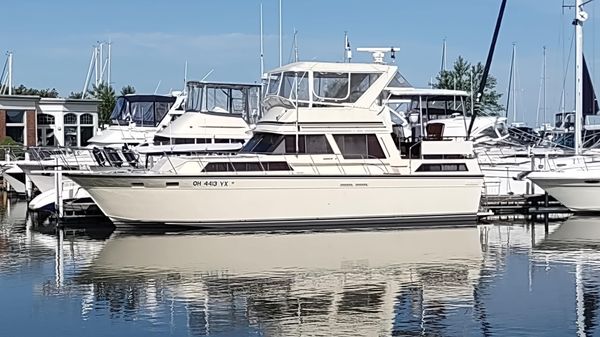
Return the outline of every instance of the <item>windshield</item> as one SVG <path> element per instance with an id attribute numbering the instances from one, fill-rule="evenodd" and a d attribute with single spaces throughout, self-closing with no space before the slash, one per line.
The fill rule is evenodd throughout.
<path id="1" fill-rule="evenodd" d="M 132 122 L 139 126 L 157 126 L 167 114 L 171 107 L 175 101 L 175 97 L 171 97 L 152 95 L 133 95 L 131 96 L 122 96 L 117 98 L 114 109 L 110 117 L 113 122 L 117 124 L 123 124 Z"/>
<path id="2" fill-rule="evenodd" d="M 312 81 L 313 91 L 310 90 L 310 80 L 308 72 L 286 72 L 270 74 L 265 103 L 266 107 L 282 106 L 288 108 L 295 107 L 296 103 L 300 106 L 309 106 L 313 104 L 321 105 L 331 103 L 335 104 L 344 103 L 355 103 L 372 85 L 381 75 L 381 73 L 348 73 L 316 72 L 312 74 Z"/>
<path id="3" fill-rule="evenodd" d="M 250 85 L 210 83 L 190 82 L 188 85 L 188 96 L 186 104 L 186 111 L 228 113 L 240 114 L 247 119 L 257 118 L 260 114 L 259 98 L 260 90 L 260 85 Z"/>

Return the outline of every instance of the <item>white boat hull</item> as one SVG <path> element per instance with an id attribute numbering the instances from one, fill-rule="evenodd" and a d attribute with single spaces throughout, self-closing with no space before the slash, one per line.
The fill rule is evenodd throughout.
<path id="1" fill-rule="evenodd" d="M 594 171 L 584 172 L 582 171 L 576 171 L 572 172 L 534 172 L 528 177 L 537 184 L 566 207 L 575 212 L 600 212 L 600 171 Z"/>
<path id="2" fill-rule="evenodd" d="M 376 223 L 416 222 L 437 220 L 475 220 L 478 211 L 483 180 L 481 176 L 436 177 L 432 176 L 309 176 L 195 176 L 150 176 L 114 175 L 94 176 L 83 174 L 70 174 L 71 179 L 85 188 L 104 213 L 115 223 L 151 223 L 185 225 L 205 227 L 229 227 L 292 224 L 298 225 Z"/>

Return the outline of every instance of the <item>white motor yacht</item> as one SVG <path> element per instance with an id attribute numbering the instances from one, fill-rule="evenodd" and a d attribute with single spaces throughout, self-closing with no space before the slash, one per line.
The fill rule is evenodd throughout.
<path id="1" fill-rule="evenodd" d="M 226 153 L 237 152 L 251 136 L 251 131 L 245 119 L 259 114 L 258 95 L 260 85 L 227 83 L 201 82 L 189 81 L 187 95 L 179 94 L 175 97 L 152 95 L 129 95 L 121 97 L 113 112 L 113 124 L 100 136 L 90 139 L 90 147 L 85 149 L 67 149 L 58 154 L 53 154 L 45 149 L 35 149 L 37 158 L 50 158 L 36 162 L 26 162 L 19 165 L 43 194 L 29 205 L 36 208 L 47 207 L 56 200 L 54 168 L 57 164 L 55 158 L 59 158 L 58 164 L 65 170 L 99 170 L 147 167 L 151 166 L 156 158 L 173 154 Z M 65 177 L 64 198 L 82 198 L 90 196 L 78 186 Z M 133 120 L 138 127 L 129 123 L 127 128 L 121 124 Z M 162 110 L 168 103 L 169 110 L 165 115 Z M 142 125 L 154 125 L 150 122 L 161 120 L 155 127 Z M 139 144 L 135 142 L 143 143 L 135 147 L 127 147 L 126 144 Z M 188 105 L 183 100 L 189 96 Z M 124 147 L 119 150 L 112 147 Z"/>
<path id="2" fill-rule="evenodd" d="M 152 139 L 157 131 L 167 126 L 171 121 L 184 113 L 185 95 L 181 92 L 175 92 L 171 95 L 155 95 L 133 94 L 118 97 L 110 117 L 111 123 L 106 129 L 102 130 L 96 135 L 88 140 L 88 144 L 99 147 L 110 146 L 119 148 L 125 144 L 135 146 Z"/>
<path id="3" fill-rule="evenodd" d="M 208 227 L 280 225 L 284 223 L 297 225 L 418 222 L 475 220 L 478 211 L 483 179 L 470 142 L 462 139 L 446 139 L 435 125 L 427 127 L 428 134 L 410 143 L 400 143 L 394 138 L 389 109 L 383 103 L 382 94 L 393 90 L 396 83 L 405 82 L 394 65 L 353 63 L 297 62 L 271 71 L 265 101 L 265 115 L 257 124 L 252 138 L 237 156 L 210 156 L 166 158 L 160 160 L 151 171 L 143 173 L 118 172 L 66 173 L 69 177 L 83 187 L 106 215 L 116 223 L 167 224 Z"/>

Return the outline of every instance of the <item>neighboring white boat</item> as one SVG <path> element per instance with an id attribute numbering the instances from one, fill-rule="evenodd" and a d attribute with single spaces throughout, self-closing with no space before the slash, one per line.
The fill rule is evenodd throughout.
<path id="1" fill-rule="evenodd" d="M 171 95 L 154 95 L 132 94 L 118 97 L 110 117 L 111 123 L 106 129 L 100 131 L 93 137 L 88 140 L 88 145 L 101 147 L 110 146 L 119 148 L 125 144 L 134 146 L 152 140 L 156 132 L 184 113 L 185 95 L 180 92 L 175 92 Z"/>
<path id="2" fill-rule="evenodd" d="M 532 172 L 527 177 L 542 188 L 566 207 L 575 212 L 600 212 L 600 170 L 591 170 L 587 171 L 581 170 L 566 170 L 562 171 L 546 171 Z"/>
<path id="3" fill-rule="evenodd" d="M 475 220 L 478 212 L 483 178 L 472 149 L 472 142 L 459 139 L 448 139 L 428 125 L 427 137 L 399 145 L 392 135 L 391 117 L 380 99 L 383 92 L 392 92 L 399 75 L 396 66 L 378 64 L 307 62 L 298 62 L 276 69 L 271 73 L 265 101 L 265 115 L 256 125 L 254 136 L 237 156 L 201 156 L 194 158 L 163 158 L 148 173 L 64 173 L 86 189 L 103 212 L 116 223 L 153 223 L 195 226 L 253 226 L 290 224 L 299 225 L 418 222 Z"/>

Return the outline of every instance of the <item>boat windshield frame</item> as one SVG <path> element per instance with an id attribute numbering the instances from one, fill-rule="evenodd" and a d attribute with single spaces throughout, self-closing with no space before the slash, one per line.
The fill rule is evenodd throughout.
<path id="1" fill-rule="evenodd" d="M 176 100 L 176 96 L 148 95 L 139 95 L 138 94 L 121 96 L 117 97 L 114 108 L 110 116 L 111 123 L 114 125 L 128 125 L 134 122 L 137 126 L 144 127 L 155 127 L 159 125 L 162 120 L 166 117 Z"/>
<path id="2" fill-rule="evenodd" d="M 293 109 L 297 107 L 333 107 L 348 106 L 357 102 L 384 73 L 379 71 L 354 71 L 342 72 L 305 70 L 307 71 L 280 71 L 269 74 L 264 104 L 265 109 L 270 109 L 274 107 L 282 107 L 288 109 Z M 296 91 L 298 96 L 296 99 Z"/>
<path id="3" fill-rule="evenodd" d="M 185 112 L 192 112 L 218 113 L 241 116 L 247 120 L 260 118 L 261 112 L 260 100 L 261 88 L 261 84 L 246 84 L 224 83 L 209 82 L 189 81 L 187 84 L 187 97 L 185 105 Z"/>

